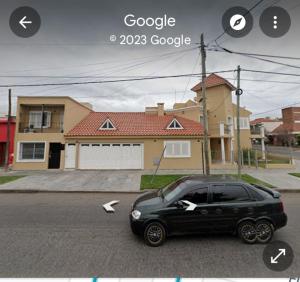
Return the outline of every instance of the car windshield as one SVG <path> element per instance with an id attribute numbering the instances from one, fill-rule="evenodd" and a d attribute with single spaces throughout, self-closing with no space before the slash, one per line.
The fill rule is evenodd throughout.
<path id="1" fill-rule="evenodd" d="M 162 194 L 165 200 L 168 201 L 172 200 L 173 199 L 178 195 L 179 195 L 182 190 L 184 189 L 185 185 L 185 181 L 181 179 L 182 180 L 175 181 L 177 182 L 172 183 L 168 186 L 162 190 Z"/>

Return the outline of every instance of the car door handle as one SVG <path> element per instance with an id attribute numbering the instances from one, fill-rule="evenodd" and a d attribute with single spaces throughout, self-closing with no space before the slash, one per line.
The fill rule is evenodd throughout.
<path id="1" fill-rule="evenodd" d="M 222 214 L 223 210 L 222 212 L 222 209 L 218 208 L 215 210 L 216 214 Z"/>
<path id="2" fill-rule="evenodd" d="M 200 212 L 202 215 L 207 215 L 208 214 L 208 210 L 204 209 L 201 209 Z"/>

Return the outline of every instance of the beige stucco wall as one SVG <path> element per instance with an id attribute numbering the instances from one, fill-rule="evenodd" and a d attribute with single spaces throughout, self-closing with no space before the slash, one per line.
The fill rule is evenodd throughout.
<path id="1" fill-rule="evenodd" d="M 14 151 L 15 153 L 13 167 L 14 170 L 41 170 L 48 169 L 49 147 L 49 143 L 53 142 L 65 144 L 64 133 L 19 133 L 19 129 L 18 124 L 21 122 L 27 122 L 25 121 L 20 121 L 20 113 L 21 105 L 63 105 L 65 110 L 64 113 L 64 132 L 67 132 L 74 127 L 74 126 L 91 112 L 89 108 L 70 98 L 66 97 L 18 97 L 16 120 L 15 146 Z M 19 149 L 18 151 L 19 143 L 23 141 L 46 142 L 45 151 L 45 157 L 43 161 L 18 161 L 18 157 Z M 60 168 L 64 168 L 64 152 L 62 149 L 61 153 L 61 157 Z"/>
<path id="2" fill-rule="evenodd" d="M 164 146 L 164 141 L 171 140 L 191 140 L 191 158 L 163 158 L 159 169 L 202 169 L 202 149 L 201 151 L 202 143 L 202 139 L 197 138 L 175 137 L 174 138 L 152 137 L 145 138 L 145 137 L 128 138 L 124 137 L 115 139 L 107 137 L 108 138 L 100 137 L 96 137 L 94 138 L 67 138 L 65 143 L 78 143 L 76 144 L 85 143 L 101 142 L 106 143 L 139 143 L 143 144 L 144 148 L 144 169 L 153 169 L 157 167 L 154 164 L 154 159 L 159 159 L 162 153 Z M 77 158 L 76 162 L 78 167 L 79 158 L 79 154 L 77 153 Z M 78 153 L 78 146 L 77 147 L 77 151 Z"/>

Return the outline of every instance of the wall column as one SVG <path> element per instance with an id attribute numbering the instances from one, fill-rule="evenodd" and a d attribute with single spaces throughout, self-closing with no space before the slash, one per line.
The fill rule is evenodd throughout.
<path id="1" fill-rule="evenodd" d="M 265 135 L 264 126 L 262 126 L 260 127 L 261 143 L 262 154 L 262 158 L 264 161 L 266 157 L 265 154 Z"/>
<path id="2" fill-rule="evenodd" d="M 225 163 L 226 159 L 225 158 L 225 148 L 224 141 L 224 137 L 221 137 L 221 153 L 222 163 Z"/>

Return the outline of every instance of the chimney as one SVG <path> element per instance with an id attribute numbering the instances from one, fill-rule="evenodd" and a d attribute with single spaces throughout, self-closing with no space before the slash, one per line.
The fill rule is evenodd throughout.
<path id="1" fill-rule="evenodd" d="M 164 103 L 157 103 L 158 115 L 159 116 L 164 116 Z"/>

